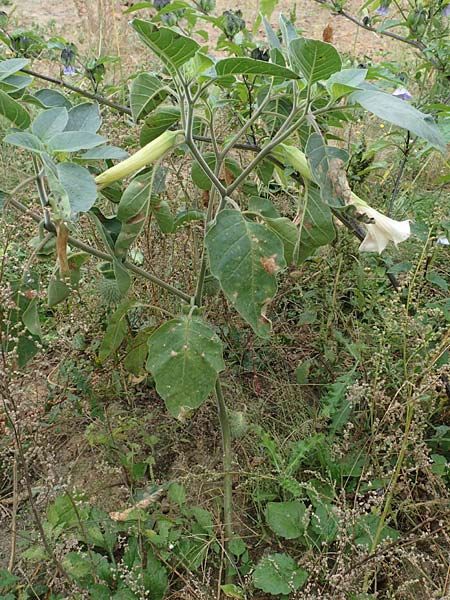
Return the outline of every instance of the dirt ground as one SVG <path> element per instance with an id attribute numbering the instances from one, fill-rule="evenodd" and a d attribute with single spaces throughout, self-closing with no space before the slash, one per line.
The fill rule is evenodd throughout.
<path id="1" fill-rule="evenodd" d="M 123 46 L 122 36 L 126 39 L 131 33 L 126 24 L 131 15 L 123 15 L 124 3 L 118 0 L 44 0 L 22 0 L 14 5 L 14 12 L 21 26 L 36 24 L 44 27 L 53 22 L 55 30 L 63 33 L 67 38 L 74 42 L 87 41 L 86 35 L 89 31 L 94 34 L 92 43 L 107 47 Z M 296 25 L 305 30 L 305 35 L 315 38 L 321 38 L 323 29 L 330 23 L 333 29 L 333 42 L 341 52 L 350 52 L 362 57 L 380 55 L 393 47 L 390 40 L 374 33 L 362 30 L 349 21 L 342 17 L 333 16 L 313 0 L 300 0 L 296 2 L 282 0 L 274 12 L 271 24 L 276 25 L 278 11 L 288 15 L 292 10 L 296 16 Z M 245 0 L 237 6 L 227 0 L 218 0 L 216 11 L 217 15 L 227 8 L 241 8 L 248 23 L 252 23 L 256 13 L 257 2 Z M 349 12 L 355 15 L 362 4 L 356 0 L 352 0 L 349 5 Z M 7 12 L 13 12 L 7 8 Z"/>

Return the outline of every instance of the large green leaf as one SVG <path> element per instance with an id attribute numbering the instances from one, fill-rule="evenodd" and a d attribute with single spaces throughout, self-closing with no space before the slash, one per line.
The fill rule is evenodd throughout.
<path id="1" fill-rule="evenodd" d="M 24 89 L 26 87 L 32 83 L 33 79 L 29 77 L 21 75 L 11 75 L 0 81 L 0 89 L 8 93 L 14 93 Z"/>
<path id="2" fill-rule="evenodd" d="M 270 323 L 265 314 L 267 307 L 277 291 L 276 274 L 286 266 L 283 245 L 278 236 L 264 225 L 247 220 L 239 211 L 226 209 L 220 212 L 206 236 L 206 245 L 209 253 L 211 273 L 219 280 L 222 290 L 235 308 L 260 337 L 267 337 L 270 332 Z"/>
<path id="3" fill-rule="evenodd" d="M 36 91 L 30 99 L 33 98 L 39 105 L 43 107 L 48 108 L 59 106 L 64 106 L 69 110 L 72 106 L 70 101 L 61 93 L 56 90 L 44 88 L 40 90 Z"/>
<path id="4" fill-rule="evenodd" d="M 177 416 L 186 408 L 195 408 L 201 405 L 213 390 L 217 379 L 218 373 L 224 369 L 222 343 L 211 328 L 200 318 L 195 316 L 181 316 L 167 322 L 155 331 L 149 338 L 149 355 L 147 363 L 147 369 L 154 376 L 157 390 L 166 403 L 167 407 L 172 414 Z"/>
<path id="5" fill-rule="evenodd" d="M 180 110 L 178 107 L 164 106 L 154 111 L 145 121 L 140 134 L 140 144 L 143 146 L 154 140 L 180 120 Z"/>
<path id="6" fill-rule="evenodd" d="M 79 150 L 92 148 L 102 144 L 106 141 L 103 137 L 97 134 L 85 131 L 64 131 L 53 136 L 48 143 L 48 147 L 51 152 L 75 152 Z"/>
<path id="7" fill-rule="evenodd" d="M 31 120 L 28 113 L 21 105 L 2 90 L 0 90 L 0 114 L 13 123 L 17 127 L 21 129 L 26 129 L 30 124 Z"/>
<path id="8" fill-rule="evenodd" d="M 289 45 L 289 54 L 291 62 L 291 66 L 294 70 L 298 68 L 310 85 L 311 84 L 323 80 L 327 80 L 331 75 L 341 69 L 341 59 L 336 49 L 330 44 L 321 41 L 302 37 L 292 40 Z"/>
<path id="9" fill-rule="evenodd" d="M 375 90 L 364 90 L 355 92 L 349 96 L 349 100 L 356 102 L 368 111 L 374 114 L 380 118 L 407 130 L 420 137 L 426 140 L 434 147 L 445 153 L 446 151 L 446 146 L 444 138 L 430 115 L 423 113 L 407 102 L 394 96 Z"/>
<path id="10" fill-rule="evenodd" d="M 319 185 L 322 199 L 325 203 L 331 206 L 340 207 L 345 206 L 351 199 L 351 191 L 347 182 L 346 175 L 343 167 L 349 158 L 345 151 L 333 146 L 328 146 L 321 135 L 317 133 L 313 133 L 309 138 L 306 145 L 305 151 L 314 180 Z"/>
<path id="11" fill-rule="evenodd" d="M 48 140 L 56 134 L 63 131 L 68 121 L 68 112 L 65 107 L 56 107 L 40 112 L 39 114 L 34 120 L 31 127 L 32 133 L 44 142 Z"/>
<path id="12" fill-rule="evenodd" d="M 216 71 L 219 76 L 235 74 L 251 74 L 256 75 L 281 77 L 287 79 L 298 79 L 299 75 L 287 68 L 276 64 L 250 58 L 246 57 L 238 57 L 236 58 L 228 58 L 220 60 L 216 64 Z"/>
<path id="13" fill-rule="evenodd" d="M 92 133 L 96 133 L 100 127 L 102 121 L 98 104 L 86 103 L 82 103 L 71 108 L 68 113 L 68 121 L 65 130 L 68 131 L 84 131 Z"/>
<path id="14" fill-rule="evenodd" d="M 288 555 L 283 553 L 275 553 L 263 557 L 256 566 L 253 577 L 255 587 L 273 595 L 283 594 L 287 596 L 292 592 L 300 588 L 306 581 L 308 577 L 308 572 L 298 566 L 295 560 Z"/>
<path id="15" fill-rule="evenodd" d="M 147 114 L 152 112 L 167 96 L 170 91 L 164 84 L 158 76 L 146 73 L 140 73 L 133 81 L 131 85 L 130 96 L 130 102 L 133 119 L 136 121 Z"/>
<path id="16" fill-rule="evenodd" d="M 193 57 L 200 48 L 199 44 L 193 39 L 166 27 L 158 27 L 148 21 L 139 19 L 135 19 L 131 22 L 133 27 L 141 39 L 160 59 L 170 70 L 177 69 Z"/>
<path id="17" fill-rule="evenodd" d="M 79 157 L 86 160 L 102 160 L 111 159 L 122 160 L 126 159 L 130 155 L 126 151 L 116 146 L 104 146 L 100 147 L 96 147 L 87 151 Z"/>
<path id="18" fill-rule="evenodd" d="M 306 507 L 304 503 L 298 500 L 287 502 L 269 502 L 266 507 L 265 511 L 265 515 L 268 526 L 278 535 L 286 539 L 294 539 L 303 535 L 308 524 L 308 515 Z"/>
<path id="19" fill-rule="evenodd" d="M 65 162 L 57 164 L 57 170 L 59 181 L 66 192 L 69 199 L 71 211 L 75 213 L 82 212 L 87 212 L 95 202 L 97 198 L 97 189 L 94 178 L 87 169 L 74 163 Z"/>
<path id="20" fill-rule="evenodd" d="M 319 247 L 328 244 L 334 239 L 336 234 L 333 222 L 332 214 L 329 206 L 322 201 L 319 188 L 310 184 L 304 205 L 297 243 L 294 253 L 294 263 L 300 264 L 313 253 Z"/>
<path id="21" fill-rule="evenodd" d="M 17 59 L 9 59 L 0 61 L 0 80 L 3 80 L 24 68 L 29 62 L 29 59 L 19 58 Z"/>

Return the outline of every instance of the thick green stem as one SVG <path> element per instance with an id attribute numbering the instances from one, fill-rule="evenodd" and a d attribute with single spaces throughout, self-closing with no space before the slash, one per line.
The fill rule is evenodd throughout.
<path id="1" fill-rule="evenodd" d="M 217 399 L 218 413 L 222 435 L 223 457 L 223 467 L 224 471 L 223 484 L 224 490 L 223 511 L 223 515 L 225 538 L 225 550 L 227 550 L 228 543 L 233 539 L 233 502 L 232 479 L 232 446 L 231 429 L 226 405 L 224 399 L 220 382 L 220 379 L 217 379 L 215 390 Z M 230 582 L 232 578 L 231 573 L 231 564 L 229 561 L 226 573 L 226 581 Z"/>

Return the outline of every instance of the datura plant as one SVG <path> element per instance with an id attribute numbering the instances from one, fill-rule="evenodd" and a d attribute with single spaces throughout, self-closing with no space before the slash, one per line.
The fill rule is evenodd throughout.
<path id="1" fill-rule="evenodd" d="M 134 18 L 130 26 L 162 67 L 161 73 L 139 72 L 131 79 L 129 106 L 112 108 L 129 114 L 140 127 L 140 149 L 130 155 L 100 135 L 101 117 L 99 105 L 66 97 L 57 90 L 33 89 L 34 80 L 26 71 L 28 59 L 6 57 L 0 64 L 0 111 L 13 125 L 4 140 L 32 156 L 40 217 L 36 216 L 36 207 L 22 205 L 16 198 L 20 186 L 7 196 L 4 209 L 28 212 L 40 223 L 34 244 L 36 253 L 50 257 L 56 251 L 56 263 L 48 285 L 48 306 L 65 301 L 76 288 L 82 293 L 84 263 L 93 256 L 101 260 L 99 271 L 112 295 L 113 311 L 99 351 L 100 362 L 119 354 L 125 368 L 138 377 L 147 371 L 153 376 L 157 391 L 175 418 L 186 418 L 212 395 L 216 397 L 223 438 L 224 494 L 223 518 L 226 541 L 233 538 L 231 430 L 219 375 L 224 371 L 223 344 L 214 323 L 214 310 L 204 311 L 206 281 L 215 281 L 222 294 L 257 337 L 271 336 L 272 301 L 277 293 L 277 282 L 290 268 L 299 266 L 336 238 L 335 222 L 340 220 L 362 239 L 360 251 L 382 252 L 391 240 L 396 245 L 410 236 L 409 222 L 390 219 L 353 194 L 345 175 L 349 157 L 335 133 L 366 111 L 424 140 L 426 151 L 446 152 L 444 138 L 432 117 L 383 88 L 378 88 L 378 69 L 348 68 L 332 44 L 301 36 L 290 20 L 280 15 L 277 32 L 270 26 L 268 13 L 259 16 L 267 39 L 257 44 L 238 12 L 216 17 L 209 13 L 214 3 L 185 3 L 171 20 L 166 17 L 170 8 L 165 2 L 152 21 Z M 150 217 L 163 235 L 175 235 L 196 220 L 195 235 L 201 251 L 198 272 L 192 272 L 189 290 L 163 280 L 133 262 L 142 232 Z M 18 364 L 24 365 L 38 349 L 40 340 L 38 282 L 29 262 L 24 277 L 13 292 L 18 301 L 16 313 L 23 321 L 27 343 L 19 346 Z M 184 186 L 193 190 L 186 209 L 176 214 L 166 195 L 166 180 L 170 165 L 167 157 L 175 153 L 183 162 Z M 174 296 L 180 312 L 160 323 L 168 311 L 156 299 L 136 298 L 132 291 L 134 277 L 144 277 Z M 157 324 L 133 332 L 128 325 L 127 314 L 138 306 L 159 312 Z M 205 47 L 204 20 L 219 29 L 220 60 Z M 93 248 L 79 239 L 88 218 L 96 228 L 104 248 Z M 139 2 L 127 12 L 141 10 Z M 198 221 L 204 230 L 199 238 Z M 187 258 L 186 270 L 194 263 Z"/>

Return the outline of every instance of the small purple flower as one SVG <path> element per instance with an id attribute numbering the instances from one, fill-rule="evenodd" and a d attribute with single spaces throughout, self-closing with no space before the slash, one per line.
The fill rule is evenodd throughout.
<path id="1" fill-rule="evenodd" d="M 389 12 L 389 6 L 386 6 L 382 4 L 377 8 L 375 12 L 379 15 L 384 17 L 388 16 Z"/>
<path id="2" fill-rule="evenodd" d="M 391 94 L 403 100 L 412 100 L 413 97 L 411 93 L 404 87 L 399 87 Z"/>
<path id="3" fill-rule="evenodd" d="M 442 9 L 442 13 L 441 11 L 442 16 L 446 17 L 450 17 L 450 4 L 446 4 Z"/>
<path id="4" fill-rule="evenodd" d="M 67 65 L 69 66 L 64 65 L 63 68 L 63 74 L 67 76 L 70 76 L 75 75 L 76 71 L 74 66 L 72 65 Z"/>

